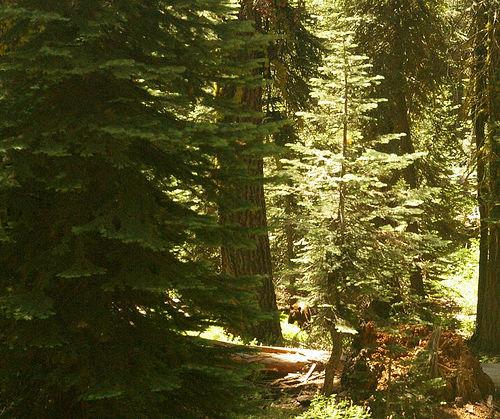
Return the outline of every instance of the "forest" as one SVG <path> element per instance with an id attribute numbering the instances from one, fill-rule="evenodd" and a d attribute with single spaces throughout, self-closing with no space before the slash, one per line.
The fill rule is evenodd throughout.
<path id="1" fill-rule="evenodd" d="M 500 418 L 500 133 L 500 0 L 0 0 L 0 418 L 15 419 L 187 419 L 230 418 L 239 419 Z"/>

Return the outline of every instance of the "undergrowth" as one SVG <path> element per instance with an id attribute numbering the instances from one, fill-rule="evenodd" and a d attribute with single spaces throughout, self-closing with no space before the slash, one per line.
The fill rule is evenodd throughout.
<path id="1" fill-rule="evenodd" d="M 295 419 L 368 419 L 372 417 L 368 409 L 362 406 L 356 405 L 349 401 L 341 400 L 337 400 L 335 396 L 328 397 L 322 396 L 317 396 L 312 402 L 310 408 L 305 412 Z"/>

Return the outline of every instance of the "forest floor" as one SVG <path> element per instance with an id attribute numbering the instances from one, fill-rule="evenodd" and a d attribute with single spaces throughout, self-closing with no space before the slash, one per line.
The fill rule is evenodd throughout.
<path id="1" fill-rule="evenodd" d="M 456 320 L 452 329 L 444 328 L 436 349 L 435 366 L 447 383 L 447 396 L 439 398 L 449 400 L 435 410 L 434 416 L 426 414 L 414 416 L 423 419 L 487 419 L 500 418 L 500 359 L 483 357 L 473 353 L 467 345 L 467 339 L 471 336 L 474 329 L 475 313 L 477 302 L 477 274 L 476 270 L 477 256 L 471 251 L 463 267 L 443 282 L 444 294 L 450 297 L 456 304 L 453 310 L 446 309 Z M 260 413 L 250 417 L 254 419 L 287 419 L 296 418 L 306 412 L 312 401 L 320 392 L 323 384 L 324 374 L 320 367 L 310 371 L 312 362 L 286 375 L 268 377 L 264 384 L 269 393 L 269 399 Z M 372 394 L 382 391 L 387 384 L 387 365 L 390 358 L 400 361 L 414 360 L 418 354 L 428 349 L 430 337 L 434 331 L 419 325 L 401 325 L 402 331 L 396 339 L 385 332 L 377 331 L 372 337 L 374 346 L 379 348 L 373 351 L 367 361 L 372 367 L 381 368 L 380 375 L 372 386 Z M 328 348 L 330 343 L 322 340 L 321 334 L 316 335 L 311 331 L 300 330 L 297 325 L 288 325 L 285 320 L 281 324 L 287 346 L 294 347 L 322 349 Z M 341 379 L 342 371 L 339 371 L 337 381 L 339 398 L 352 396 L 352 390 L 364 384 L 362 379 L 350 388 Z M 405 382 L 409 369 L 403 365 L 393 365 L 392 380 Z M 396 356 L 389 356 L 388 348 L 395 343 L 399 346 L 406 347 L 406 351 Z M 346 361 L 341 366 L 347 370 L 351 369 L 353 364 L 345 366 Z M 478 387 L 483 387 L 483 394 L 477 395 Z M 483 375 L 483 371 L 492 379 L 493 383 Z M 383 419 L 382 416 L 373 415 L 374 419 Z M 488 399 L 487 395 L 493 393 L 494 397 Z M 415 388 L 407 387 L 412 392 Z M 483 401 L 469 401 L 474 399 Z"/>
<path id="2" fill-rule="evenodd" d="M 436 417 L 443 419 L 454 419 L 471 418 L 494 419 L 500 417 L 500 412 L 492 412 L 492 409 L 484 402 L 480 403 L 468 404 L 462 407 L 452 406 L 447 406 L 440 409 Z"/>
<path id="3" fill-rule="evenodd" d="M 305 412 L 316 395 L 320 393 L 324 376 L 320 375 L 301 388 L 297 388 L 293 391 L 290 391 L 290 387 L 286 383 L 280 384 L 274 381 L 268 381 L 267 385 L 271 392 L 276 397 L 265 406 L 260 414 L 254 414 L 250 419 L 290 419 L 295 418 Z M 473 403 L 467 403 L 461 406 L 451 403 L 438 408 L 433 419 L 495 419 L 500 418 L 500 411 L 498 407 L 495 410 L 485 401 Z M 420 419 L 431 419 L 426 417 Z"/>
<path id="4" fill-rule="evenodd" d="M 486 394 L 495 394 L 495 390 L 491 381 L 482 371 L 478 358 L 471 353 L 461 336 L 449 330 L 445 330 L 438 336 L 439 347 L 436 353 L 436 367 L 446 384 L 440 398 L 450 400 L 436 409 L 433 417 L 441 419 L 480 418 L 489 419 L 500 418 L 498 384 L 500 364 L 492 363 L 486 364 L 484 369 L 495 378 L 496 394 L 495 400 Z M 281 361 L 274 364 L 275 358 L 267 359 L 266 371 L 264 385 L 268 390 L 270 399 L 260 414 L 250 417 L 257 419 L 275 419 L 295 418 L 305 412 L 315 397 L 320 393 L 324 378 L 324 365 L 328 358 L 326 351 L 310 351 L 313 355 L 308 361 L 295 353 L 308 352 L 302 348 L 275 348 L 282 354 L 274 354 L 293 361 L 286 364 L 286 370 L 279 366 Z M 363 338 L 371 340 L 373 349 L 365 360 L 373 371 L 379 371 L 377 376 L 362 377 L 360 381 L 351 383 L 351 388 L 346 388 L 341 384 L 342 369 L 356 368 L 350 359 L 343 362 L 336 378 L 337 392 L 339 399 L 349 398 L 354 387 L 372 386 L 372 392 L 387 392 L 387 385 L 413 380 L 407 376 L 412 373 L 407 364 L 428 349 L 435 331 L 419 325 L 400 325 L 400 332 L 395 335 L 383 331 L 369 330 L 369 335 Z M 396 355 L 391 355 L 388 348 L 396 344 L 407 349 Z M 388 355 L 392 361 L 391 379 L 387 376 Z M 417 418 L 429 419 L 433 416 L 426 414 Z M 293 365 L 298 366 L 294 372 Z M 479 399 L 484 401 L 472 402 Z"/>
<path id="5" fill-rule="evenodd" d="M 267 380 L 265 383 L 271 394 L 274 398 L 263 410 L 260 414 L 251 417 L 254 419 L 288 419 L 295 418 L 305 412 L 314 398 L 320 393 L 324 378 L 324 371 L 312 372 L 303 370 L 295 373 L 290 373 L 285 377 Z M 499 390 L 497 386 L 495 401 L 493 406 L 492 400 L 472 403 L 473 402 L 466 403 L 462 406 L 457 405 L 455 401 L 438 408 L 434 416 L 435 419 L 500 419 Z M 338 391 L 342 392 L 340 377 L 340 371 L 336 381 Z M 500 371 L 500 364 L 493 364 L 495 369 Z M 431 419 L 426 417 L 421 419 Z"/>
<path id="6" fill-rule="evenodd" d="M 500 418 L 500 411 L 493 412 L 497 416 L 492 416 L 492 408 L 485 402 L 479 403 L 468 403 L 462 407 L 458 407 L 453 405 L 443 407 L 438 409 L 433 419 L 496 419 Z M 302 404 L 295 398 L 284 397 L 269 404 L 261 415 L 254 415 L 250 419 L 291 419 L 295 418 L 306 411 L 307 405 Z M 432 419 L 430 418 L 420 418 L 423 419 Z"/>

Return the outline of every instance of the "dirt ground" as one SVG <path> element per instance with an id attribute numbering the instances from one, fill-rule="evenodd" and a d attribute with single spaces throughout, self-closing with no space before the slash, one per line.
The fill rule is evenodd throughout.
<path id="1" fill-rule="evenodd" d="M 449 406 L 441 408 L 438 418 L 442 419 L 480 419 L 496 419 L 500 418 L 500 414 L 497 410 L 496 413 L 490 406 L 489 408 L 485 402 L 480 404 L 467 404 L 462 407 L 453 407 Z"/>

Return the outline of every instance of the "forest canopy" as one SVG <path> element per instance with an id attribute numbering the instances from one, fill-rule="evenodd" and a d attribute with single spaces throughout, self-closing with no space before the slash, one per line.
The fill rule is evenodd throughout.
<path id="1" fill-rule="evenodd" d="M 499 180 L 498 90 L 500 85 L 499 0 L 146 0 L 3 0 L 0 9 L 0 418 L 239 418 L 246 417 L 357 418 L 434 417 L 456 414 L 466 404 L 495 417 L 495 371 L 500 371 Z"/>

